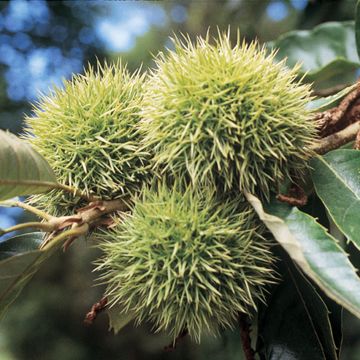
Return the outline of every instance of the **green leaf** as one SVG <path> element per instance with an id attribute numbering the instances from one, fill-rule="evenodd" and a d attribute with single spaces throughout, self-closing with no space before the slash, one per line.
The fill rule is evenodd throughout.
<path id="1" fill-rule="evenodd" d="M 360 1 L 358 0 L 356 6 L 355 23 L 355 27 L 356 45 L 357 51 L 359 58 L 360 56 Z"/>
<path id="2" fill-rule="evenodd" d="M 340 358 L 341 349 L 342 345 L 343 337 L 343 307 L 338 304 L 329 298 L 323 295 L 323 299 L 328 309 L 329 313 L 329 317 L 332 329 L 334 343 L 336 347 L 336 352 L 338 357 Z"/>
<path id="3" fill-rule="evenodd" d="M 221 331 L 221 334 L 215 338 L 211 336 L 205 336 L 201 339 L 201 343 L 194 347 L 191 358 L 198 360 L 245 360 L 241 344 L 241 337 L 239 329 L 229 329 Z M 179 342 L 179 347 L 183 347 L 183 344 Z"/>
<path id="4" fill-rule="evenodd" d="M 52 188 L 57 187 L 58 183 L 52 170 L 44 158 L 39 154 L 27 143 L 19 139 L 13 134 L 0 130 L 0 155 L 1 159 L 0 174 L 0 200 L 4 200 L 19 196 L 39 193 L 47 191 Z"/>
<path id="5" fill-rule="evenodd" d="M 360 225 L 359 221 L 360 207 L 360 152 L 356 150 L 346 149 L 339 149 L 330 152 L 323 156 L 318 156 L 312 159 L 310 163 L 312 170 L 311 174 L 315 188 L 317 194 L 323 202 L 336 226 L 342 231 L 347 238 L 351 241 L 360 249 Z"/>
<path id="6" fill-rule="evenodd" d="M 259 314 L 259 337 L 262 344 L 261 350 L 267 360 L 293 359 L 300 360 L 337 360 L 338 358 L 327 307 L 324 302 L 311 283 L 292 265 L 290 260 L 279 264 L 279 272 L 281 273 L 282 281 L 271 293 L 271 297 L 267 300 L 267 305 Z"/>
<path id="7" fill-rule="evenodd" d="M 301 63 L 300 76 L 304 75 L 306 81 L 310 82 L 315 81 L 320 82 L 341 74 L 348 73 L 358 69 L 360 65 L 359 59 L 356 50 L 354 24 L 353 20 L 348 22 L 330 22 L 319 25 L 312 30 L 292 31 L 281 36 L 268 46 L 279 49 L 276 58 L 280 60 L 286 58 L 288 66 L 293 67 L 299 62 Z"/>
<path id="8" fill-rule="evenodd" d="M 23 288 L 36 272 L 44 261 L 58 248 L 59 243 L 55 243 L 50 247 L 45 250 L 39 250 L 39 245 L 43 238 L 43 233 L 37 232 L 38 233 L 23 234 L 6 240 L 0 243 L 0 318 L 4 315 L 7 309 L 18 296 Z"/>
<path id="9" fill-rule="evenodd" d="M 119 305 L 115 304 L 110 306 L 106 309 L 109 319 L 109 330 L 113 330 L 116 335 L 123 327 L 124 327 L 135 318 L 135 314 L 131 312 L 124 313 L 123 308 Z"/>
<path id="10" fill-rule="evenodd" d="M 38 250 L 43 240 L 44 233 L 39 232 L 35 232 L 31 233 L 27 233 L 12 237 L 10 239 L 0 242 L 0 261 L 16 255 L 36 250 Z"/>
<path id="11" fill-rule="evenodd" d="M 347 255 L 332 236 L 311 216 L 302 212 L 296 208 L 280 202 L 274 199 L 267 205 L 265 211 L 259 199 L 249 193 L 245 193 L 248 200 L 252 205 L 261 219 L 290 256 L 311 279 L 324 291 L 326 295 L 344 307 L 356 316 L 360 318 L 360 280 L 356 273 L 356 271 L 348 259 Z"/>
<path id="12" fill-rule="evenodd" d="M 322 112 L 338 105 L 343 98 L 357 87 L 357 83 L 347 87 L 335 94 L 330 96 L 316 99 L 308 103 L 308 109 L 311 110 L 315 112 Z"/>

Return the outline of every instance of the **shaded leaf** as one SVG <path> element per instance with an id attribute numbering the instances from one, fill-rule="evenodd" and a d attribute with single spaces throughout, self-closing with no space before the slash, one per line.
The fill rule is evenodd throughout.
<path id="1" fill-rule="evenodd" d="M 267 306 L 259 313 L 259 337 L 261 341 L 262 348 L 261 350 L 267 360 L 293 359 L 300 360 L 337 360 L 338 358 L 331 325 L 328 314 L 328 310 L 326 305 L 311 283 L 291 264 L 291 261 L 281 262 L 279 270 L 282 277 L 282 282 L 276 286 L 267 302 Z"/>
<path id="2" fill-rule="evenodd" d="M 296 208 L 280 202 L 274 199 L 267 205 L 265 211 L 259 199 L 249 193 L 245 193 L 247 199 L 253 206 L 260 218 L 291 257 L 300 267 L 325 293 L 329 297 L 344 307 L 356 316 L 360 318 L 360 280 L 356 273 L 355 269 L 348 259 L 347 255 L 332 236 L 311 216 L 302 212 Z"/>
<path id="3" fill-rule="evenodd" d="M 215 338 L 211 336 L 206 336 L 202 339 L 200 344 L 194 347 L 194 351 L 192 354 L 192 359 L 201 360 L 245 360 L 241 344 L 241 338 L 239 329 L 229 329 L 222 331 L 220 335 Z M 179 347 L 186 345 L 182 343 L 179 343 Z"/>
<path id="4" fill-rule="evenodd" d="M 335 94 L 330 96 L 316 99 L 308 103 L 308 109 L 311 110 L 315 112 L 322 112 L 338 105 L 343 98 L 357 87 L 357 83 L 347 87 Z"/>
<path id="5" fill-rule="evenodd" d="M 32 251 L 37 250 L 42 243 L 44 234 L 40 232 L 34 232 L 30 233 L 27 233 L 15 236 L 8 239 L 0 242 L 0 261 L 16 255 Z"/>
<path id="6" fill-rule="evenodd" d="M 131 312 L 123 313 L 123 308 L 119 305 L 115 304 L 107 308 L 106 311 L 108 315 L 109 319 L 109 330 L 113 330 L 116 335 L 123 327 L 124 327 L 135 318 L 135 314 Z"/>
<path id="7" fill-rule="evenodd" d="M 339 358 L 340 358 L 341 349 L 342 345 L 343 337 L 343 307 L 338 304 L 329 298 L 325 296 L 324 295 L 323 299 L 329 311 L 329 317 L 332 329 L 334 343 L 336 347 L 336 353 Z"/>
<path id="8" fill-rule="evenodd" d="M 39 246 L 43 237 L 43 233 L 39 233 L 24 234 L 8 239 L 0 243 L 0 318 L 4 315 L 7 309 L 17 297 L 23 288 L 36 272 L 44 261 L 58 248 L 59 243 L 52 243 L 47 249 L 39 250 Z"/>
<path id="9" fill-rule="evenodd" d="M 324 23 L 311 30 L 292 31 L 281 36 L 276 40 L 270 43 L 268 46 L 279 49 L 276 58 L 280 60 L 286 58 L 288 66 L 293 67 L 299 62 L 301 63 L 300 76 L 305 75 L 305 80 L 309 82 L 315 81 L 320 82 L 340 74 L 349 73 L 359 68 L 360 64 L 359 58 L 356 51 L 354 21 L 349 21 L 345 22 L 332 22 Z"/>
<path id="10" fill-rule="evenodd" d="M 356 150 L 346 149 L 339 149 L 330 152 L 323 156 L 318 156 L 312 159 L 310 163 L 312 168 L 311 173 L 316 192 L 324 204 L 337 227 L 344 233 L 348 240 L 353 241 L 356 246 L 360 249 L 360 224 L 358 220 L 360 212 L 360 152 Z"/>
<path id="11" fill-rule="evenodd" d="M 33 194 L 44 192 L 54 187 L 57 187 L 57 180 L 51 168 L 44 158 L 39 154 L 26 142 L 19 139 L 13 134 L 0 130 L 0 155 L 1 159 L 0 170 L 0 200 L 5 200 L 17 196 Z"/>

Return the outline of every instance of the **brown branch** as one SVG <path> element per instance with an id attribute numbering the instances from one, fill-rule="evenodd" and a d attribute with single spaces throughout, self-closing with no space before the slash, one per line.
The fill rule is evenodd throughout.
<path id="1" fill-rule="evenodd" d="M 282 194 L 277 195 L 277 199 L 282 202 L 295 206 L 301 207 L 307 204 L 308 197 L 307 196 L 304 191 L 300 186 L 293 184 L 289 191 L 289 194 L 286 195 Z"/>
<path id="2" fill-rule="evenodd" d="M 79 209 L 76 215 L 57 217 L 52 217 L 48 222 L 44 223 L 47 227 L 47 232 L 50 233 L 41 246 L 42 249 L 47 246 L 55 238 L 57 239 L 62 234 L 59 232 L 71 226 L 72 232 L 65 232 L 70 235 L 66 237 L 67 239 L 64 248 L 65 251 L 75 239 L 82 235 L 86 234 L 94 224 L 99 224 L 106 215 L 120 211 L 125 211 L 129 208 L 124 200 L 116 199 L 117 200 L 101 201 L 96 201 L 81 209 Z M 86 227 L 82 226 L 86 224 Z"/>
<path id="3" fill-rule="evenodd" d="M 246 315 L 244 314 L 240 314 L 239 317 L 239 323 L 241 340 L 245 357 L 246 360 L 255 360 L 255 353 L 253 349 L 251 348 L 250 327 L 247 321 Z"/>
<path id="4" fill-rule="evenodd" d="M 338 148 L 355 139 L 360 129 L 360 120 L 350 125 L 344 129 L 338 132 L 328 136 L 318 141 L 318 142 L 311 146 L 311 150 L 312 150 L 318 154 L 324 154 L 334 149 Z"/>
<path id="5" fill-rule="evenodd" d="M 360 150 L 360 130 L 359 130 L 356 136 L 354 147 L 354 149 L 359 150 Z"/>
<path id="6" fill-rule="evenodd" d="M 104 297 L 98 302 L 92 305 L 91 309 L 86 315 L 84 321 L 85 325 L 89 326 L 93 324 L 93 322 L 96 318 L 100 312 L 104 311 L 107 305 L 108 301 L 107 297 Z"/>
<path id="7" fill-rule="evenodd" d="M 354 122 L 359 120 L 357 114 L 358 112 L 356 108 L 359 106 L 358 102 L 360 95 L 360 82 L 358 82 L 356 88 L 343 98 L 339 105 L 329 110 L 317 114 L 313 119 L 318 122 L 320 129 L 320 133 L 323 138 L 342 129 Z"/>
<path id="8" fill-rule="evenodd" d="M 175 350 L 177 346 L 179 341 L 186 337 L 188 334 L 188 330 L 186 329 L 184 329 L 176 338 L 172 343 L 164 347 L 164 351 L 167 352 L 171 352 Z"/>

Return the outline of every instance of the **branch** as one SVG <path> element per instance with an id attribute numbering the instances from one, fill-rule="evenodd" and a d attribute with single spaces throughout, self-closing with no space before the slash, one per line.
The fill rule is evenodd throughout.
<path id="1" fill-rule="evenodd" d="M 277 195 L 277 199 L 282 202 L 295 206 L 301 207 L 306 205 L 307 203 L 308 198 L 304 190 L 299 186 L 295 184 L 293 184 L 290 188 L 288 194 L 279 194 Z"/>
<path id="2" fill-rule="evenodd" d="M 240 332 L 241 340 L 245 357 L 246 360 L 255 360 L 255 355 L 254 351 L 251 347 L 250 331 L 250 327 L 247 321 L 245 314 L 240 314 L 239 316 L 239 320 Z"/>
<path id="3" fill-rule="evenodd" d="M 117 199 L 115 200 L 91 202 L 88 206 L 78 210 L 78 214 L 74 215 L 59 217 L 54 217 L 47 223 L 52 226 L 51 235 L 45 240 L 41 246 L 41 248 L 47 247 L 50 244 L 55 241 L 59 241 L 59 236 L 62 239 L 68 239 L 65 244 L 64 249 L 65 251 L 73 241 L 78 237 L 87 233 L 93 224 L 99 223 L 99 219 L 103 219 L 105 215 L 119 211 L 126 211 L 128 207 L 127 203 L 121 199 Z M 71 225 L 71 229 L 57 235 L 59 230 L 69 227 Z M 67 234 L 63 237 L 61 237 L 62 234 Z M 86 227 L 82 226 L 86 224 Z"/>
<path id="4" fill-rule="evenodd" d="M 164 351 L 167 352 L 171 352 L 175 350 L 180 340 L 181 340 L 187 336 L 188 334 L 188 330 L 185 328 L 176 338 L 172 343 L 164 347 Z"/>
<path id="5" fill-rule="evenodd" d="M 86 194 L 80 190 L 67 185 L 66 185 L 59 183 L 47 181 L 29 180 L 18 180 L 1 179 L 0 184 L 7 185 L 24 185 L 33 186 L 31 185 L 37 186 L 41 186 L 45 187 L 49 189 L 48 191 L 55 189 L 62 190 L 72 194 L 73 195 L 82 198 L 87 201 L 93 201 L 100 200 L 95 196 Z"/>
<path id="6" fill-rule="evenodd" d="M 68 238 L 78 237 L 87 233 L 89 229 L 89 225 L 87 224 L 82 224 L 82 225 L 75 228 L 72 228 L 68 230 L 62 232 L 56 236 L 51 238 L 51 242 L 49 238 L 43 242 L 40 247 L 40 249 L 48 249 L 52 248 L 58 244 L 60 242 Z"/>
<path id="7" fill-rule="evenodd" d="M 27 222 L 25 223 L 17 224 L 17 225 L 10 227 L 6 229 L 0 229 L 0 236 L 4 235 L 4 234 L 20 230 L 29 228 L 33 228 L 41 230 L 45 232 L 53 231 L 52 230 L 52 225 L 48 223 L 44 222 L 43 223 L 39 222 Z"/>
<path id="8" fill-rule="evenodd" d="M 355 139 L 357 135 L 360 130 L 360 120 L 350 125 L 344 129 L 338 132 L 328 136 L 318 141 L 318 142 L 311 146 L 311 149 L 318 154 L 324 154 L 334 149 L 338 148 L 347 143 Z"/>
<path id="9" fill-rule="evenodd" d="M 90 311 L 86 314 L 84 321 L 85 325 L 92 325 L 93 321 L 95 320 L 99 313 L 103 311 L 106 308 L 108 301 L 107 297 L 105 297 L 100 300 L 100 301 L 96 303 L 92 306 Z"/>
<path id="10" fill-rule="evenodd" d="M 320 133 L 322 137 L 327 136 L 340 130 L 359 119 L 357 115 L 352 114 L 353 110 L 357 110 L 358 105 L 358 100 L 360 96 L 360 82 L 357 82 L 355 89 L 345 96 L 341 101 L 339 105 L 329 110 L 316 114 L 314 120 L 317 121 L 320 127 Z"/>
<path id="11" fill-rule="evenodd" d="M 53 189 L 57 189 L 62 190 L 71 194 L 75 196 L 77 196 L 84 199 L 85 200 L 90 202 L 99 200 L 96 196 L 92 195 L 89 195 L 85 193 L 80 190 L 70 186 L 63 184 L 57 183 L 56 186 L 53 186 Z"/>
<path id="12" fill-rule="evenodd" d="M 24 203 L 20 201 L 14 201 L 8 200 L 4 202 L 3 201 L 4 206 L 14 207 L 18 207 L 28 211 L 48 221 L 51 220 L 52 216 L 49 214 L 39 209 L 28 204 Z M 2 205 L 0 202 L 0 206 Z"/>

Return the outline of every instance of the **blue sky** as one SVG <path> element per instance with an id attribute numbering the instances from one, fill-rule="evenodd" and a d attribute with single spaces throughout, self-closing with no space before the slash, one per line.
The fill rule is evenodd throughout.
<path id="1" fill-rule="evenodd" d="M 166 26 L 169 20 L 180 23 L 187 20 L 187 12 L 185 7 L 175 2 L 168 15 L 158 2 L 119 2 L 115 1 L 101 2 L 101 14 L 97 15 L 88 26 L 82 29 L 69 53 L 64 53 L 57 45 L 38 48 L 33 44 L 31 39 L 26 32 L 32 29 L 39 34 L 51 32 L 54 41 L 60 41 L 67 37 L 67 29 L 62 26 L 52 27 L 49 9 L 45 1 L 34 1 L 16 0 L 10 2 L 7 8 L 0 15 L 0 63 L 5 64 L 8 68 L 5 75 L 8 97 L 14 101 L 33 100 L 38 96 L 39 92 L 46 92 L 54 85 L 61 85 L 61 79 L 70 77 L 72 73 L 81 71 L 83 64 L 83 55 L 80 44 L 100 43 L 100 47 L 112 52 L 125 52 L 131 50 L 134 46 L 138 37 L 143 35 L 153 26 L 160 28 Z M 288 15 L 290 6 L 300 10 L 306 6 L 307 0 L 291 0 L 290 5 L 281 0 L 271 1 L 267 9 L 267 14 L 270 19 L 275 22 L 284 20 Z M 72 6 L 78 11 L 83 11 L 86 7 L 86 3 L 74 1 Z M 6 29 L 10 35 L 1 34 L 1 29 Z"/>

